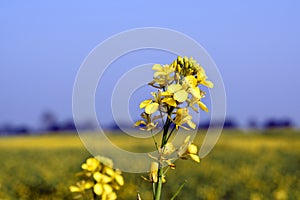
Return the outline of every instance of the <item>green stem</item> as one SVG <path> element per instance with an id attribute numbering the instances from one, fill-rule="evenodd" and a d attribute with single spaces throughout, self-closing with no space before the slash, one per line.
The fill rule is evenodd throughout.
<path id="1" fill-rule="evenodd" d="M 166 119 L 166 122 L 164 123 L 163 132 L 162 140 L 161 145 L 160 147 L 163 148 L 167 142 L 169 138 L 168 135 L 169 130 L 172 123 L 171 116 L 174 109 L 174 107 L 167 108 L 168 112 L 167 113 L 168 115 Z M 158 175 L 158 180 L 155 191 L 155 196 L 154 200 L 160 200 L 161 196 L 162 187 L 163 171 L 162 164 L 160 160 L 159 164 Z M 171 133 L 171 135 L 173 131 L 172 129 Z"/>
<path id="2" fill-rule="evenodd" d="M 158 167 L 160 167 L 158 171 L 158 181 L 156 190 L 155 199 L 156 200 L 160 200 L 162 187 L 162 183 L 163 169 L 162 170 L 161 166 Z"/>
<path id="3" fill-rule="evenodd" d="M 152 185 L 153 189 L 152 187 L 153 191 L 153 197 L 154 199 L 156 194 L 155 187 L 155 183 L 153 181 Z"/>
<path id="4" fill-rule="evenodd" d="M 174 126 L 166 139 L 166 143 L 167 142 L 172 134 L 176 127 L 175 123 Z"/>

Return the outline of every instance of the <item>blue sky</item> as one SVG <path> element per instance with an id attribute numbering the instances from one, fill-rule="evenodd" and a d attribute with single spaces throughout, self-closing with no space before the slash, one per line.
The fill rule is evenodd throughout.
<path id="1" fill-rule="evenodd" d="M 299 127 L 300 123 L 300 97 L 299 92 L 300 56 L 300 5 L 299 1 L 254 1 L 153 1 L 149 2 L 139 1 L 113 2 L 87 1 L 0 1 L 0 70 L 0 90 L 1 94 L 0 103 L 0 124 L 9 123 L 18 125 L 25 124 L 36 126 L 40 123 L 41 113 L 46 110 L 52 111 L 62 120 L 72 117 L 72 91 L 77 71 L 84 59 L 95 46 L 110 36 L 129 29 L 143 27 L 160 27 L 173 29 L 181 32 L 193 38 L 205 48 L 218 66 L 224 80 L 227 96 L 227 115 L 235 119 L 241 124 L 246 124 L 248 119 L 255 119 L 259 122 L 263 122 L 267 118 L 291 118 Z M 154 62 L 160 62 L 157 58 Z"/>

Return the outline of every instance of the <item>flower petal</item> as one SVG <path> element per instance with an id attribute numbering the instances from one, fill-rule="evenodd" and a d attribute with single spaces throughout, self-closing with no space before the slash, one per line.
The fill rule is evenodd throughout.
<path id="1" fill-rule="evenodd" d="M 115 192 L 111 192 L 113 193 L 109 193 L 107 196 L 107 200 L 116 200 L 117 198 L 117 196 Z"/>
<path id="2" fill-rule="evenodd" d="M 182 86 L 179 84 L 172 84 L 168 86 L 167 91 L 171 93 L 174 93 L 182 89 Z"/>
<path id="3" fill-rule="evenodd" d="M 189 88 L 188 90 L 195 98 L 200 99 L 201 98 L 200 89 L 197 87 L 193 87 L 195 88 Z"/>
<path id="4" fill-rule="evenodd" d="M 171 106 L 176 107 L 177 106 L 176 101 L 172 98 L 166 98 L 161 101 L 164 102 Z"/>
<path id="5" fill-rule="evenodd" d="M 164 72 L 161 72 L 159 71 L 154 73 L 154 78 L 158 77 L 159 76 L 165 76 L 168 75 Z"/>
<path id="6" fill-rule="evenodd" d="M 159 64 L 154 64 L 152 68 L 152 70 L 158 71 L 162 71 L 162 66 Z"/>
<path id="7" fill-rule="evenodd" d="M 106 184 L 104 184 L 103 187 L 104 192 L 108 194 L 112 192 L 113 190 L 113 189 L 110 185 Z"/>
<path id="8" fill-rule="evenodd" d="M 198 150 L 198 147 L 194 144 L 190 144 L 188 147 L 187 152 L 190 154 L 197 154 Z"/>
<path id="9" fill-rule="evenodd" d="M 89 189 L 93 187 L 94 186 L 94 182 L 90 181 L 86 182 L 84 185 L 85 189 Z"/>
<path id="10" fill-rule="evenodd" d="M 112 178 L 106 175 L 99 173 L 101 172 L 96 172 L 93 174 L 93 178 L 98 182 L 104 183 L 108 183 L 108 182 L 112 181 Z"/>
<path id="11" fill-rule="evenodd" d="M 150 104 L 152 101 L 152 99 L 147 99 L 149 100 L 143 100 L 145 101 L 141 102 L 139 107 L 142 109 L 143 108 Z"/>
<path id="12" fill-rule="evenodd" d="M 145 111 L 147 114 L 152 114 L 158 110 L 159 104 L 155 102 L 156 103 L 152 103 L 146 106 Z"/>
<path id="13" fill-rule="evenodd" d="M 114 176 L 115 173 L 113 169 L 109 167 L 106 167 L 105 165 L 104 169 L 105 173 L 110 176 L 112 176 L 110 177 Z"/>
<path id="14" fill-rule="evenodd" d="M 174 94 L 174 99 L 178 101 L 178 102 L 182 102 L 186 101 L 188 97 L 188 93 L 184 90 L 180 90 Z"/>
<path id="15" fill-rule="evenodd" d="M 210 81 L 205 80 L 205 82 L 204 80 L 201 84 L 209 88 L 213 88 L 214 86 L 214 84 Z"/>
<path id="16" fill-rule="evenodd" d="M 76 186 L 70 186 L 69 189 L 71 192 L 81 192 L 80 188 Z"/>
<path id="17" fill-rule="evenodd" d="M 124 185 L 124 179 L 121 175 L 117 174 L 116 173 L 115 179 L 118 184 L 122 186 Z"/>
<path id="18" fill-rule="evenodd" d="M 93 190 L 95 194 L 99 196 L 102 195 L 103 191 L 103 186 L 99 183 L 98 183 L 94 185 Z"/>
<path id="19" fill-rule="evenodd" d="M 197 155 L 193 154 L 189 154 L 190 158 L 195 161 L 195 162 L 200 163 L 200 157 Z"/>
<path id="20" fill-rule="evenodd" d="M 172 96 L 173 94 L 167 91 L 163 92 L 162 93 L 161 91 L 160 96 Z"/>

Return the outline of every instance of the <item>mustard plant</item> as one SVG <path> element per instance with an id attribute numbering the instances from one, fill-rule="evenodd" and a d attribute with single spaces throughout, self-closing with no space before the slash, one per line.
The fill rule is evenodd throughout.
<path id="1" fill-rule="evenodd" d="M 196 124 L 192 121 L 192 117 L 189 112 L 192 110 L 198 113 L 199 109 L 208 112 L 208 107 L 201 101 L 205 97 L 205 93 L 200 87 L 201 85 L 205 87 L 212 88 L 214 84 L 208 80 L 204 69 L 192 58 L 183 57 L 178 56 L 171 64 L 162 65 L 158 64 L 153 65 L 154 75 L 152 81 L 148 84 L 157 90 L 151 93 L 152 97 L 141 102 L 139 106 L 143 111 L 141 114 L 142 120 L 138 120 L 134 125 L 145 131 L 152 131 L 157 128 L 160 120 L 162 123 L 162 136 L 159 144 L 153 134 L 154 142 L 159 156 L 148 155 L 155 160 L 151 163 L 149 177 L 143 178 L 151 182 L 153 187 L 153 200 L 160 200 L 163 183 L 166 183 L 166 172 L 170 169 L 175 169 L 174 161 L 179 158 L 185 160 L 189 158 L 198 163 L 201 161 L 198 155 L 198 147 L 192 143 L 190 136 L 187 136 L 182 145 L 178 149 L 170 142 L 175 130 L 178 131 L 179 127 L 186 130 L 196 129 Z M 184 185 L 182 185 L 171 199 L 174 199 Z M 142 199 L 139 195 L 137 199 Z"/>

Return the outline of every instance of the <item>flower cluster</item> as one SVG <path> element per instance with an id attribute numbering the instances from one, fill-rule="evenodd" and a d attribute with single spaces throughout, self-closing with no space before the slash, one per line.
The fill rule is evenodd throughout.
<path id="1" fill-rule="evenodd" d="M 145 180 L 156 183 L 158 174 L 157 175 L 159 163 L 164 163 L 170 167 L 172 169 L 176 169 L 176 165 L 172 162 L 178 158 L 185 160 L 190 159 L 198 163 L 200 163 L 200 158 L 198 155 L 198 147 L 194 144 L 191 141 L 190 136 L 187 136 L 181 146 L 177 148 L 171 143 L 169 142 L 164 145 L 164 147 L 159 149 L 159 153 L 160 157 L 158 158 L 155 157 L 150 154 L 149 155 L 151 158 L 155 160 L 155 161 L 151 163 L 150 171 L 148 179 L 143 177 Z M 162 182 L 165 184 L 166 180 L 164 175 L 162 176 L 163 180 Z M 176 151 L 176 156 L 172 156 L 173 152 L 174 154 Z"/>
<path id="2" fill-rule="evenodd" d="M 93 199 L 110 200 L 114 200 L 118 198 L 115 191 L 120 189 L 120 187 L 124 185 L 124 180 L 122 174 L 121 176 L 121 171 L 113 169 L 113 164 L 111 160 L 107 158 L 103 157 L 91 157 L 86 160 L 86 162 L 81 165 L 82 171 L 76 175 L 82 179 L 76 183 L 77 184 L 69 187 L 70 191 L 79 194 L 74 198 L 79 198 L 90 195 L 92 192 Z"/>
<path id="3" fill-rule="evenodd" d="M 182 57 L 178 56 L 178 58 L 168 65 L 155 64 L 152 69 L 155 71 L 153 81 L 148 84 L 159 90 L 151 93 L 152 97 L 153 98 L 145 100 L 140 103 L 140 108 L 145 110 L 141 115 L 143 119 L 136 122 L 134 126 L 141 126 L 140 129 L 149 131 L 157 127 L 158 123 L 157 120 L 167 115 L 175 125 L 177 129 L 180 127 L 188 130 L 189 128 L 196 129 L 196 124 L 192 121 L 192 117 L 189 113 L 189 107 L 197 113 L 199 108 L 207 112 L 209 111 L 205 104 L 201 101 L 205 96 L 205 92 L 198 87 L 201 85 L 211 88 L 213 87 L 213 83 L 207 80 L 206 74 L 203 68 L 192 58 Z M 154 114 L 159 111 L 158 115 Z M 188 127 L 184 126 L 186 123 Z"/>
<path id="4" fill-rule="evenodd" d="M 206 74 L 203 68 L 192 58 L 182 57 L 178 56 L 178 58 L 168 65 L 155 64 L 152 68 L 155 72 L 153 78 L 153 80 L 148 84 L 157 89 L 157 92 L 151 92 L 152 98 L 144 100 L 140 103 L 139 107 L 144 110 L 141 115 L 143 119 L 136 122 L 134 125 L 139 126 L 141 130 L 151 131 L 157 127 L 159 123 L 158 120 L 162 120 L 163 128 L 161 129 L 162 135 L 161 142 L 158 147 L 154 134 L 153 137 L 158 153 L 158 157 L 148 155 L 156 161 L 151 162 L 149 178 L 142 177 L 146 180 L 152 182 L 153 186 L 153 199 L 159 200 L 161 196 L 161 192 L 163 183 L 166 182 L 166 173 L 169 168 L 175 169 L 174 161 L 178 158 L 185 159 L 189 158 L 199 163 L 201 158 L 198 155 L 198 147 L 190 141 L 190 136 L 188 136 L 180 147 L 175 148 L 171 142 L 169 142 L 174 130 L 181 128 L 188 130 L 191 128 L 195 129 L 196 125 L 192 120 L 192 116 L 189 114 L 190 108 L 196 112 L 199 112 L 199 108 L 207 112 L 208 112 L 208 109 L 202 100 L 205 96 L 205 92 L 199 88 L 200 85 L 211 88 L 213 87 L 213 83 L 207 80 Z M 179 192 L 176 192 L 172 198 L 173 200 Z M 165 170 L 163 167 L 167 165 L 169 167 Z"/>

